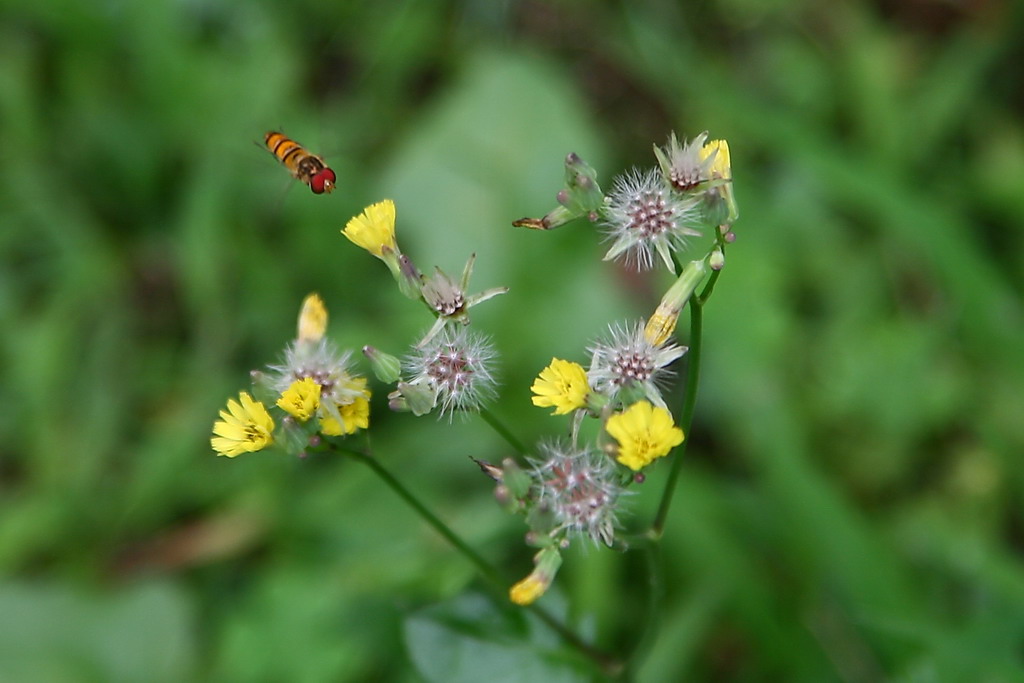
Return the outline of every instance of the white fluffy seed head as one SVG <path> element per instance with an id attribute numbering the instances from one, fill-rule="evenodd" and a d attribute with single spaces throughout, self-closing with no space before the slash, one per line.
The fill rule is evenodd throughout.
<path id="1" fill-rule="evenodd" d="M 683 247 L 687 236 L 700 236 L 700 232 L 691 227 L 699 220 L 698 202 L 693 198 L 675 194 L 656 168 L 644 172 L 635 169 L 616 178 L 608 199 L 603 221 L 607 237 L 613 243 L 604 259 L 620 258 L 628 265 L 642 271 L 652 268 L 656 253 L 672 270 L 671 253 Z"/>
<path id="2" fill-rule="evenodd" d="M 616 516 L 619 499 L 623 492 L 617 480 L 615 466 L 608 457 L 587 447 L 575 448 L 565 443 L 554 441 L 540 444 L 540 457 L 531 460 L 531 475 L 535 482 L 539 504 L 550 510 L 557 526 L 556 531 L 562 530 L 569 536 L 587 537 L 595 543 L 612 544 L 617 521 Z"/>
<path id="3" fill-rule="evenodd" d="M 496 353 L 488 338 L 473 332 L 467 327 L 460 326 L 456 329 L 449 325 L 421 348 L 415 349 L 405 360 L 405 367 L 412 377 L 412 382 L 426 382 L 436 390 L 438 403 L 442 415 L 452 416 L 454 412 L 478 410 L 486 402 L 494 397 L 496 382 L 493 370 Z"/>
<path id="4" fill-rule="evenodd" d="M 687 349 L 670 341 L 657 345 L 651 343 L 647 337 L 643 320 L 631 325 L 614 325 L 609 328 L 608 335 L 591 345 L 589 350 L 592 356 L 588 377 L 591 384 L 597 391 L 613 396 L 623 390 L 634 390 L 657 405 L 664 406 L 661 390 L 663 383 L 673 375 L 668 366 L 683 355 Z"/>

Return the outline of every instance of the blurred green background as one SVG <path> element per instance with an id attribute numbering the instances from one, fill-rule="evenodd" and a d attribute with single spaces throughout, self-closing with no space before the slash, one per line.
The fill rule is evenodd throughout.
<path id="1" fill-rule="evenodd" d="M 705 367 L 690 448 L 664 541 L 668 588 L 659 636 L 641 664 L 638 681 L 1024 681 L 1024 467 L 1024 322 L 1021 303 L 1024 166 L 1023 6 L 1006 0 L 845 2 L 725 0 L 717 2 L 404 2 L 382 3 L 6 0 L 0 8 L 0 681 L 336 681 L 575 680 L 558 655 L 538 659 L 529 641 L 553 651 L 557 640 L 522 621 L 499 622 L 471 567 L 358 463 L 322 456 L 301 461 L 264 453 L 232 460 L 214 457 L 207 438 L 218 408 L 247 383 L 248 371 L 278 359 L 305 293 L 319 291 L 332 311 L 330 334 L 345 347 L 370 344 L 398 353 L 430 324 L 425 312 L 399 295 L 384 268 L 337 233 L 351 215 L 384 196 L 398 202 L 400 244 L 422 267 L 458 272 L 471 251 L 479 254 L 472 290 L 507 284 L 512 292 L 473 310 L 474 324 L 492 334 L 503 356 L 503 394 L 494 409 L 527 441 L 560 433 L 566 424 L 529 405 L 529 381 L 554 356 L 586 361 L 584 346 L 614 321 L 645 316 L 669 282 L 665 272 L 638 279 L 602 262 L 599 235 L 584 223 L 547 234 L 512 229 L 510 221 L 551 209 L 566 153 L 574 150 L 598 168 L 606 188 L 616 171 L 654 163 L 650 144 L 707 130 L 730 141 L 741 218 L 723 277 L 706 312 Z M 509 449 L 478 420 L 449 423 L 386 411 L 386 388 L 374 383 L 373 439 L 375 454 L 512 579 L 530 570 L 521 521 L 503 514 L 469 455 L 497 462 Z M 572 552 L 547 603 L 609 651 L 623 650 L 641 630 L 646 589 L 638 553 Z M 259 147 L 264 131 L 279 128 L 329 160 L 340 182 L 333 196 L 314 197 Z M 668 464 L 661 462 L 631 503 L 635 524 L 650 519 Z"/>

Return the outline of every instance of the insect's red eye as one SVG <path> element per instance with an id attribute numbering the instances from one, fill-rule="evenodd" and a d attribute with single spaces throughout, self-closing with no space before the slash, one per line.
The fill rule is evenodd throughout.
<path id="1" fill-rule="evenodd" d="M 321 194 L 325 192 L 330 193 L 334 188 L 336 180 L 336 174 L 329 168 L 324 168 L 312 177 L 310 183 L 311 190 L 316 194 Z"/>

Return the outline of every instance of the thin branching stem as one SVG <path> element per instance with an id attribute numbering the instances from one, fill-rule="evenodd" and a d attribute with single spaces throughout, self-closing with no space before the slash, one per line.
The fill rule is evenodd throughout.
<path id="1" fill-rule="evenodd" d="M 646 536 L 638 539 L 642 543 L 648 583 L 648 592 L 645 618 L 643 619 L 640 634 L 632 644 L 624 658 L 626 665 L 623 678 L 629 682 L 636 679 L 638 669 L 645 659 L 647 653 L 651 648 L 661 627 L 663 609 L 665 596 L 664 575 L 661 545 L 658 539 Z"/>
<path id="2" fill-rule="evenodd" d="M 543 608 L 536 603 L 527 607 L 542 621 L 553 630 L 557 632 L 564 641 L 596 664 L 607 676 L 617 676 L 621 674 L 624 668 L 622 662 L 595 648 L 584 641 L 580 637 Z"/>
<path id="3" fill-rule="evenodd" d="M 340 447 L 330 441 L 329 447 L 334 450 L 355 459 L 369 467 L 380 479 L 456 549 L 472 563 L 492 587 L 503 593 L 509 583 L 491 563 L 486 560 L 439 518 L 374 457 L 362 452 Z M 616 675 L 623 668 L 620 662 L 587 643 L 577 634 L 537 604 L 528 608 L 542 621 L 553 630 L 570 646 L 591 660 L 608 675 Z"/>
<path id="4" fill-rule="evenodd" d="M 690 312 L 690 333 L 686 382 L 679 423 L 686 438 L 674 451 L 672 464 L 657 512 L 648 534 L 653 539 L 659 539 L 663 532 L 674 491 L 682 468 L 687 447 L 689 440 L 699 381 L 702 346 L 703 320 L 703 308 L 713 292 L 722 270 L 714 270 L 699 295 L 695 292 L 690 297 L 688 304 Z M 716 246 L 724 252 L 725 244 L 724 237 L 720 232 L 716 237 Z"/>
<path id="5" fill-rule="evenodd" d="M 505 583 L 495 568 L 481 556 L 405 487 L 401 482 L 374 457 L 358 451 L 338 448 L 339 451 L 365 464 L 390 488 L 411 507 L 433 528 L 440 534 L 472 563 L 486 580 L 497 588 L 502 588 Z"/>
<path id="6" fill-rule="evenodd" d="M 694 293 L 688 303 L 690 311 L 690 334 L 686 383 L 680 421 L 680 425 L 686 438 L 675 450 L 672 459 L 672 465 L 659 505 L 655 519 L 651 526 L 649 533 L 653 538 L 659 538 L 662 534 L 669 510 L 674 491 L 684 460 L 687 445 L 691 436 L 690 431 L 695 404 L 699 379 L 702 344 L 702 304 L 699 297 Z"/>
<path id="7" fill-rule="evenodd" d="M 479 412 L 484 421 L 514 449 L 520 454 L 526 454 L 527 450 L 521 441 L 489 410 L 485 408 L 481 408 Z"/>

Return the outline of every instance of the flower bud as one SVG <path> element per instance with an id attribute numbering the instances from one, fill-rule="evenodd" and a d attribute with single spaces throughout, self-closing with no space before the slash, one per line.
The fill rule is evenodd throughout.
<path id="1" fill-rule="evenodd" d="M 604 196 L 597 182 L 597 171 L 574 153 L 570 153 L 565 160 L 565 171 L 566 187 L 557 194 L 556 198 L 559 205 L 542 218 L 524 218 L 513 222 L 513 226 L 539 230 L 550 230 L 581 217 L 590 216 L 600 210 L 604 203 Z"/>
<path id="2" fill-rule="evenodd" d="M 529 492 L 531 481 L 530 477 L 512 458 L 507 458 L 502 461 L 503 475 L 503 482 L 508 486 L 509 490 L 515 498 L 520 499 L 525 498 Z"/>
<path id="3" fill-rule="evenodd" d="M 708 264 L 711 269 L 717 271 L 722 269 L 725 264 L 725 259 L 723 251 L 719 248 L 715 248 L 711 253 L 708 259 Z"/>
<path id="4" fill-rule="evenodd" d="M 388 395 L 390 408 L 395 411 L 402 412 L 410 411 L 417 416 L 421 416 L 430 412 L 436 404 L 437 391 L 427 382 L 413 383 L 399 382 L 397 390 L 392 392 Z"/>
<path id="5" fill-rule="evenodd" d="M 514 500 L 507 486 L 500 484 L 494 488 L 494 496 L 498 503 L 503 507 L 508 507 Z"/>
<path id="6" fill-rule="evenodd" d="M 372 346 L 367 345 L 363 347 L 363 353 L 370 361 L 372 369 L 378 380 L 387 384 L 391 384 L 396 382 L 400 379 L 401 361 L 396 357 L 381 351 Z"/>

